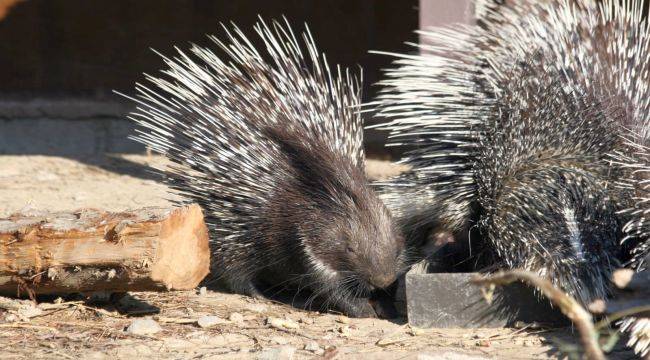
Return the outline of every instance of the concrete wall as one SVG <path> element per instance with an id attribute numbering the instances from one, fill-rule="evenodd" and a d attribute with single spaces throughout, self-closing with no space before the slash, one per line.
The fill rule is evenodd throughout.
<path id="1" fill-rule="evenodd" d="M 115 102 L 71 99 L 65 100 L 36 100 L 25 101 L 0 101 L 0 154 L 18 154 L 62 156 L 76 158 L 86 158 L 109 153 L 136 153 L 144 151 L 144 147 L 127 138 L 134 132 L 134 125 L 124 117 L 131 106 Z"/>

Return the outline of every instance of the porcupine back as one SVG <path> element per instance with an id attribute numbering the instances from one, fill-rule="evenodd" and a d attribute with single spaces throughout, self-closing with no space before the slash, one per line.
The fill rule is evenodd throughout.
<path id="1" fill-rule="evenodd" d="M 502 12 L 506 17 L 514 19 L 531 10 L 538 12 L 532 16 L 537 19 L 546 18 L 548 22 L 573 29 L 564 33 L 562 37 L 551 37 L 544 40 L 544 30 L 539 23 L 533 22 L 522 25 L 528 32 L 515 29 L 517 36 L 542 39 L 550 44 L 563 44 L 577 61 L 562 65 L 586 88 L 603 97 L 612 96 L 624 110 L 624 115 L 619 118 L 624 128 L 622 136 L 625 142 L 609 154 L 613 162 L 610 166 L 617 169 L 616 186 L 622 190 L 617 192 L 620 211 L 617 215 L 624 224 L 623 235 L 619 237 L 619 244 L 625 266 L 629 266 L 639 271 L 645 270 L 650 252 L 650 224 L 647 219 L 649 194 L 648 181 L 650 158 L 650 64 L 648 59 L 650 47 L 650 32 L 647 20 L 649 6 L 643 8 L 643 1 L 626 1 L 622 3 L 605 1 L 597 5 L 592 2 L 578 1 L 573 3 L 574 9 L 564 9 L 564 16 L 548 16 L 553 11 L 544 10 L 523 4 L 519 6 L 506 5 L 506 9 L 493 8 L 498 12 Z M 631 317 L 623 320 L 621 331 L 629 332 L 630 338 L 627 344 L 634 347 L 635 353 L 645 357 L 650 349 L 647 337 L 648 319 Z M 499 15 L 487 11 L 491 31 L 498 31 Z M 512 51 L 505 46 L 502 51 Z"/>
<path id="2" fill-rule="evenodd" d="M 386 202 L 405 219 L 425 212 L 432 225 L 458 231 L 477 225 L 509 266 L 522 266 L 551 276 L 564 267 L 567 277 L 557 281 L 585 300 L 604 293 L 603 277 L 617 260 L 618 250 L 612 246 L 614 234 L 605 232 L 599 240 L 580 244 L 571 240 L 585 238 L 607 223 L 614 233 L 620 220 L 609 215 L 624 205 L 626 197 L 612 187 L 620 172 L 607 166 L 608 154 L 620 148 L 620 122 L 631 128 L 646 128 L 648 110 L 647 83 L 647 26 L 641 19 L 641 1 L 633 1 L 621 6 L 615 1 L 605 1 L 600 6 L 587 1 L 562 1 L 543 4 L 514 3 L 498 9 L 488 6 L 479 26 L 421 32 L 426 44 L 420 46 L 421 56 L 398 55 L 395 67 L 389 71 L 378 110 L 392 121 L 383 127 L 389 130 L 392 144 L 413 147 L 403 160 L 413 168 L 410 172 L 384 185 Z M 532 225 L 529 214 L 543 214 L 534 221 L 552 220 L 542 210 L 554 213 L 560 229 L 540 239 L 524 228 Z M 601 269 L 591 282 L 588 271 L 576 278 L 578 255 L 592 257 Z M 497 202 L 504 194 L 503 189 L 510 190 L 507 208 Z M 520 182 L 522 192 L 512 192 L 511 180 Z M 540 261 L 543 253 L 549 260 L 536 262 L 523 255 L 539 253 L 531 258 Z M 521 206 L 522 214 L 513 213 L 513 206 Z M 562 243 L 548 237 L 562 234 Z M 530 169 L 535 177 L 522 177 Z M 588 196 L 590 192 L 598 194 L 595 200 Z M 512 244 L 518 236 L 519 247 Z M 567 200 L 576 206 L 566 206 Z"/>
<path id="3" fill-rule="evenodd" d="M 363 157 L 361 120 L 355 109 L 359 102 L 359 84 L 353 76 L 337 68 L 333 75 L 318 51 L 308 31 L 303 35 L 303 47 L 288 27 L 274 22 L 270 28 L 262 20 L 254 27 L 266 51 L 261 54 L 237 27 L 224 27 L 228 42 L 209 36 L 230 59 L 226 63 L 210 49 L 193 45 L 189 55 L 179 50 L 176 58 L 163 57 L 168 68 L 162 78 L 146 75 L 153 88 L 137 83 L 138 110 L 130 116 L 142 127 L 135 139 L 170 158 L 176 165 L 165 170 L 165 175 L 171 186 L 203 206 L 212 236 L 218 271 L 246 273 L 259 266 L 259 257 L 255 258 L 255 234 L 251 233 L 256 225 L 264 222 L 270 193 L 285 179 L 287 158 L 279 143 L 269 136 L 267 130 L 282 128 L 286 132 L 300 134 L 302 142 L 340 156 L 356 166 L 363 166 Z M 245 254 L 250 254 L 250 261 L 245 261 Z"/>

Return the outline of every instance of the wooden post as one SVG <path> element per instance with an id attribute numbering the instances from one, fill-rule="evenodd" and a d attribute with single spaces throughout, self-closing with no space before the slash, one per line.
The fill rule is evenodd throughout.
<path id="1" fill-rule="evenodd" d="M 209 271 L 208 231 L 198 204 L 174 209 L 147 208 L 121 213 L 112 213 L 91 209 L 80 210 L 72 213 L 35 213 L 17 214 L 5 219 L 0 219 L 0 295 L 14 295 L 55 294 L 100 291 L 113 291 L 178 290 L 195 288 Z"/>

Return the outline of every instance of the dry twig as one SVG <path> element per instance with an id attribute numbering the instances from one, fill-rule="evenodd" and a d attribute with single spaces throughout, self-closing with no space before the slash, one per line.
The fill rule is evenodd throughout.
<path id="1" fill-rule="evenodd" d="M 472 283 L 484 286 L 506 285 L 516 281 L 522 281 L 534 286 L 540 291 L 570 319 L 579 331 L 580 339 L 585 351 L 587 358 L 593 360 L 600 360 L 605 359 L 603 352 L 598 343 L 598 334 L 594 326 L 591 314 L 586 310 L 573 298 L 555 287 L 550 281 L 546 280 L 531 272 L 520 270 L 513 270 L 509 271 L 503 271 L 487 276 L 480 276 L 472 279 Z M 487 293 L 486 300 L 491 301 L 491 293 Z"/>

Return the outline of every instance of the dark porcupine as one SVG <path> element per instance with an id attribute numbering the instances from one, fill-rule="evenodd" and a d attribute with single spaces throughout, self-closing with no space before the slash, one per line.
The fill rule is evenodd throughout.
<path id="1" fill-rule="evenodd" d="M 585 303 L 607 295 L 610 271 L 630 258 L 630 248 L 639 248 L 646 240 L 621 243 L 627 216 L 619 211 L 630 206 L 630 191 L 616 184 L 629 171 L 613 164 L 611 155 L 624 147 L 623 128 L 645 128 L 650 114 L 648 86 L 650 73 L 648 62 L 649 35 L 647 23 L 642 20 L 643 1 L 627 1 L 621 6 L 618 1 L 561 0 L 538 3 L 509 1 L 505 6 L 479 4 L 484 14 L 477 26 L 458 26 L 421 32 L 420 55 L 398 55 L 393 69 L 388 70 L 383 92 L 377 101 L 378 113 L 390 120 L 382 128 L 389 130 L 392 145 L 409 147 L 403 161 L 412 168 L 407 173 L 382 184 L 383 197 L 400 221 L 410 226 L 452 232 L 460 239 L 467 239 L 468 229 L 477 229 L 486 245 L 506 267 L 528 269 L 548 278 Z M 408 235 L 418 230 L 406 229 Z"/>
<path id="2" fill-rule="evenodd" d="M 650 215 L 650 125 L 650 115 L 644 117 L 639 116 L 634 120 L 641 121 L 632 128 L 636 129 L 628 132 L 625 136 L 627 146 L 613 154 L 615 164 L 628 170 L 625 178 L 620 181 L 619 185 L 632 193 L 632 204 L 620 212 L 630 219 L 623 228 L 625 235 L 623 242 L 632 242 L 632 259 L 629 264 L 638 271 L 649 273 L 648 262 L 650 262 Z M 641 357 L 647 357 L 650 353 L 650 317 L 646 315 L 634 315 L 624 319 L 620 323 L 622 331 L 629 333 L 629 339 L 627 343 Z M 646 98 L 646 110 L 650 99 Z M 648 87 L 648 82 L 639 84 Z"/>
<path id="3" fill-rule="evenodd" d="M 366 296 L 374 289 L 390 286 L 403 266 L 403 239 L 396 233 L 388 210 L 370 188 L 365 177 L 361 119 L 359 114 L 360 86 L 355 77 L 337 67 L 332 74 L 323 55 L 319 54 L 308 30 L 303 35 L 304 45 L 296 39 L 289 26 L 274 22 L 269 27 L 262 20 L 254 27 L 264 46 L 260 53 L 237 27 L 225 28 L 227 43 L 210 37 L 230 58 L 225 62 L 209 49 L 193 45 L 190 55 L 179 50 L 176 59 L 164 58 L 168 68 L 163 79 L 147 75 L 154 88 L 136 85 L 138 108 L 131 116 L 140 126 L 136 140 L 165 155 L 175 164 L 163 171 L 171 186 L 202 206 L 210 229 L 213 252 L 213 273 L 235 292 L 254 296 L 283 287 L 312 290 L 312 299 L 319 297 L 352 316 L 375 316 Z"/>

